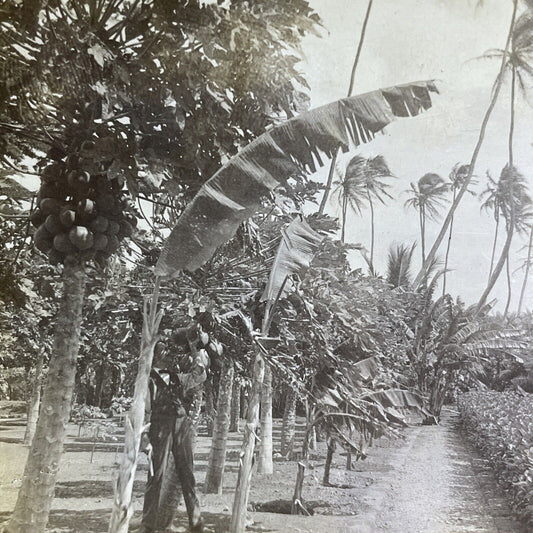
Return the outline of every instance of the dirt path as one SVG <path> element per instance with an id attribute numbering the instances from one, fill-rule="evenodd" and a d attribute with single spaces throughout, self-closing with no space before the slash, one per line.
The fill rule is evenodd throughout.
<path id="1" fill-rule="evenodd" d="M 487 465 L 463 440 L 456 428 L 456 415 L 447 410 L 440 426 L 415 426 L 408 428 L 404 441 L 381 439 L 370 449 L 368 459 L 355 463 L 353 471 L 345 471 L 346 456 L 342 454 L 335 454 L 331 475 L 332 487 L 325 487 L 321 484 L 326 446 L 321 442 L 308 469 L 303 492 L 306 501 L 325 501 L 324 505 L 315 516 L 304 517 L 253 511 L 249 514 L 254 522 L 250 530 L 255 532 L 296 533 L 522 533 L 519 527 L 512 519 L 512 514 Z M 90 439 L 78 439 L 78 429 L 73 425 L 69 430 L 66 449 L 62 462 L 48 531 L 56 533 L 102 533 L 107 530 L 117 458 L 116 450 L 122 439 L 98 447 L 92 458 Z M 223 493 L 219 495 L 204 495 L 202 489 L 209 452 L 210 440 L 202 430 L 199 436 L 196 451 L 196 472 L 201 503 L 208 533 L 223 533 L 227 530 L 237 473 L 242 434 L 230 434 L 226 472 Z M 0 423 L 0 531 L 15 502 L 27 449 L 19 445 L 25 428 L 23 419 Z M 281 499 L 286 500 L 292 496 L 297 463 L 276 459 L 274 466 L 274 475 L 255 475 L 250 500 L 258 503 Z M 135 516 L 140 517 L 147 468 L 146 459 L 142 458 L 134 488 Z M 175 524 L 179 531 L 185 532 L 187 521 L 184 506 L 180 504 Z M 275 450 L 279 447 L 281 421 L 275 420 Z M 299 421 L 299 437 L 303 432 L 303 420 Z"/>
<path id="2" fill-rule="evenodd" d="M 407 446 L 398 455 L 397 470 L 391 483 L 382 513 L 377 522 L 378 529 L 390 533 L 461 533 L 465 532 L 492 533 L 513 533 L 521 530 L 511 517 L 509 506 L 486 464 L 466 442 L 457 430 L 457 417 L 452 411 L 446 411 L 439 426 L 419 426 L 411 430 Z"/>

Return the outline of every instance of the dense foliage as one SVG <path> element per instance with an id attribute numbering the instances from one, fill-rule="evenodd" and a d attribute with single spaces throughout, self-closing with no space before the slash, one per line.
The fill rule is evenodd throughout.
<path id="1" fill-rule="evenodd" d="M 531 528 L 533 524 L 533 412 L 531 408 L 533 400 L 532 395 L 508 391 L 503 393 L 491 392 L 471 392 L 460 396 L 458 404 L 460 409 L 463 427 L 472 441 L 490 461 L 500 480 L 513 497 L 516 514 Z"/>

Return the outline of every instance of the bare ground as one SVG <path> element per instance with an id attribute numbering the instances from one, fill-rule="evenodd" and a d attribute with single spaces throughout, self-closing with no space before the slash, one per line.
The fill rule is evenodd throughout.
<path id="1" fill-rule="evenodd" d="M 293 494 L 297 463 L 276 459 L 272 475 L 254 475 L 250 501 L 251 531 L 334 533 L 468 533 L 521 533 L 519 525 L 514 521 L 508 504 L 486 464 L 463 440 L 456 428 L 456 417 L 449 409 L 439 426 L 414 426 L 407 429 L 403 440 L 380 439 L 371 450 L 368 458 L 355 464 L 353 471 L 345 471 L 346 456 L 336 453 L 331 476 L 332 487 L 321 486 L 326 445 L 320 442 L 307 471 L 303 494 L 307 501 L 316 502 L 315 515 L 307 517 L 255 511 L 262 503 L 290 499 Z M 92 429 L 82 433 L 78 439 L 78 427 L 71 425 L 62 462 L 48 531 L 66 533 L 102 533 L 106 531 L 111 506 L 113 481 L 120 456 L 117 452 L 121 431 L 117 430 L 118 442 L 100 443 L 93 449 Z M 196 451 L 196 474 L 204 517 L 209 532 L 222 533 L 227 530 L 236 480 L 241 434 L 230 434 L 226 475 L 222 495 L 203 495 L 202 490 L 208 456 L 210 439 L 200 430 Z M 14 505 L 27 450 L 20 443 L 24 428 L 24 419 L 0 420 L 0 524 L 7 519 Z M 135 519 L 140 516 L 147 465 L 143 457 L 134 487 Z M 186 531 L 186 511 L 181 503 L 175 523 L 178 530 Z M 275 422 L 275 449 L 279 446 L 280 426 Z"/>

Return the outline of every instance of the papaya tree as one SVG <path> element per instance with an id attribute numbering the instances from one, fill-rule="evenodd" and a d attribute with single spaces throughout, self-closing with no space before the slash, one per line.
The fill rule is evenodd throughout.
<path id="1" fill-rule="evenodd" d="M 2 9 L 2 44 L 0 52 L 3 72 L 0 100 L 2 161 L 4 165 L 23 164 L 25 155 L 39 158 L 36 169 L 42 180 L 37 205 L 30 218 L 35 228 L 34 243 L 61 272 L 64 294 L 57 322 L 48 383 L 34 447 L 39 453 L 30 453 L 16 510 L 8 527 L 8 531 L 43 531 L 47 520 L 69 411 L 76 365 L 87 274 L 97 275 L 132 232 L 142 212 L 142 201 L 162 191 L 171 192 L 173 212 L 179 212 L 205 179 L 232 153 L 271 123 L 305 108 L 306 100 L 295 86 L 305 84 L 296 68 L 298 57 L 286 54 L 319 22 L 304 0 L 284 7 L 267 0 L 252 5 L 236 2 L 227 7 L 199 2 L 151 2 L 69 0 L 64 2 L 19 2 Z M 235 79 L 236 64 L 241 75 Z"/>

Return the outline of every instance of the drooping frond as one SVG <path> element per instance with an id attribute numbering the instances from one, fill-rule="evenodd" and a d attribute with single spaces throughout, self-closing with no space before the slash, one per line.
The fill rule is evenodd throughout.
<path id="1" fill-rule="evenodd" d="M 323 164 L 323 155 L 330 157 L 339 148 L 347 150 L 351 141 L 356 146 L 370 141 L 376 134 L 398 117 L 415 116 L 432 106 L 430 93 L 437 90 L 433 81 L 424 81 L 380 90 L 339 100 L 303 114 L 272 128 L 252 142 L 223 166 L 203 186 L 181 216 L 167 241 L 155 270 L 157 276 L 172 276 L 184 269 L 195 270 L 210 258 L 218 246 L 230 239 L 241 222 L 256 212 L 263 196 L 283 183 L 292 176 L 300 175 L 304 172 L 313 172 Z"/>

